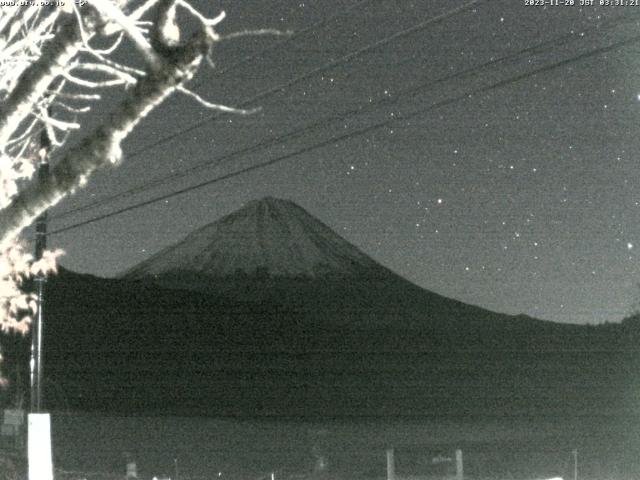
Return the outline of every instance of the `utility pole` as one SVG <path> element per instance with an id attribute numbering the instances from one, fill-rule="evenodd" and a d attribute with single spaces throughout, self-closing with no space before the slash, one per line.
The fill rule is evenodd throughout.
<path id="1" fill-rule="evenodd" d="M 37 310 L 36 317 L 32 326 L 31 353 L 30 365 L 31 369 L 30 384 L 30 413 L 39 413 L 42 409 L 42 356 L 45 288 L 46 274 L 40 273 L 35 279 L 37 302 Z M 43 129 L 40 139 L 40 149 L 38 153 L 40 158 L 37 173 L 38 179 L 41 183 L 45 181 L 49 173 L 48 153 L 51 145 L 46 129 Z M 45 210 L 36 220 L 35 260 L 40 260 L 47 246 L 47 211 Z"/>
<path id="2" fill-rule="evenodd" d="M 387 480 L 396 480 L 395 469 L 395 452 L 393 447 L 391 447 L 386 449 L 387 469 Z"/>
<path id="3" fill-rule="evenodd" d="M 51 439 L 51 427 L 50 414 L 42 412 L 42 379 L 43 375 L 42 356 L 44 313 L 45 274 L 39 274 L 35 279 L 37 298 L 37 315 L 31 328 L 32 336 L 30 365 L 31 369 L 30 384 L 30 412 L 28 416 L 28 443 L 27 447 L 28 467 L 28 480 L 53 480 L 53 469 Z M 49 172 L 48 153 L 51 146 L 50 140 L 44 128 L 40 138 L 40 149 L 38 153 L 40 158 L 37 174 L 38 181 L 42 183 L 46 181 Z M 47 220 L 47 214 L 45 210 L 36 220 L 36 235 L 35 254 L 36 260 L 40 260 L 46 248 Z"/>
<path id="4" fill-rule="evenodd" d="M 457 449 L 455 452 L 456 460 L 456 480 L 464 480 L 463 458 L 463 454 L 461 449 Z"/>
<path id="5" fill-rule="evenodd" d="M 574 480 L 578 480 L 578 450 L 576 449 L 574 449 L 572 453 L 573 453 L 574 465 L 574 474 L 573 478 Z"/>

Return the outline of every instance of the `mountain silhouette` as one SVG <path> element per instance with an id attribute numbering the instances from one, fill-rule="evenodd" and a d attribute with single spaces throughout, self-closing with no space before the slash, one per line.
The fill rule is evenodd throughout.
<path id="1" fill-rule="evenodd" d="M 209 292 L 223 296 L 233 303 L 254 302 L 254 308 L 268 316 L 272 312 L 294 311 L 308 315 L 323 311 L 322 323 L 350 328 L 361 327 L 408 327 L 421 329 L 438 328 L 451 329 L 456 324 L 463 324 L 467 330 L 477 324 L 478 328 L 513 327 L 517 324 L 552 326 L 551 322 L 544 322 L 527 317 L 502 315 L 447 298 L 419 287 L 381 265 L 292 201 L 268 197 L 248 203 L 242 208 L 192 233 L 125 272 L 120 278 L 129 281 L 139 281 L 167 288 Z"/>
<path id="2" fill-rule="evenodd" d="M 215 277 L 238 275 L 262 275 L 300 277 L 315 277 L 333 275 L 352 277 L 374 275 L 382 272 L 383 268 L 372 259 L 342 238 L 322 222 L 291 201 L 267 197 L 260 200 L 252 201 L 242 208 L 190 234 L 182 241 L 163 250 L 126 272 L 124 278 L 133 279 L 149 276 L 160 276 L 185 271 Z"/>
<path id="3" fill-rule="evenodd" d="M 252 416 L 435 416 L 452 415 L 547 416 L 623 415 L 640 413 L 631 386 L 640 367 L 638 322 L 596 327 L 563 324 L 494 312 L 439 295 L 419 287 L 376 262 L 295 203 L 265 197 L 202 228 L 112 280 L 64 270 L 47 281 L 45 318 L 45 402 L 50 409 L 96 410 L 104 412 Z M 3 341 L 6 373 L 28 363 L 28 340 Z"/>

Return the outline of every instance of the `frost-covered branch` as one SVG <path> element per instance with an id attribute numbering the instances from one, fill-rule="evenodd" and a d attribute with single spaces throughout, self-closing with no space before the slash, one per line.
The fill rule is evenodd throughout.
<path id="1" fill-rule="evenodd" d="M 72 15 L 67 15 L 58 32 L 52 40 L 44 45 L 42 49 L 42 55 L 25 70 L 17 79 L 14 87 L 9 93 L 0 110 L 0 145 L 4 145 L 10 138 L 13 132 L 29 115 L 33 111 L 33 107 L 40 99 L 58 75 L 62 74 L 66 64 L 70 62 L 77 53 L 81 45 L 80 31 L 76 20 Z"/>
<path id="2" fill-rule="evenodd" d="M 196 93 L 181 85 L 182 86 L 177 87 L 178 91 L 194 99 L 198 103 L 206 108 L 223 112 L 227 113 L 231 113 L 243 115 L 253 114 L 258 112 L 261 108 L 249 109 L 240 109 L 219 104 L 210 102 L 206 100 Z"/>
<path id="3" fill-rule="evenodd" d="M 186 87 L 219 37 L 214 28 L 224 17 L 224 12 L 209 18 L 194 8 L 185 0 L 91 0 L 81 7 L 69 1 L 66 9 L 31 6 L 25 9 L 0 9 L 0 329 L 25 332 L 35 309 L 33 298 L 22 292 L 23 279 L 54 269 L 57 252 L 46 253 L 42 260 L 36 261 L 26 254 L 16 239 L 24 228 L 32 223 L 37 216 L 82 185 L 97 168 L 120 162 L 122 155 L 121 144 L 140 121 L 174 92 L 181 91 L 205 107 L 233 113 L 251 113 L 207 101 Z M 125 85 L 118 107 L 107 116 L 103 124 L 89 132 L 82 132 L 82 119 L 102 97 L 102 90 L 113 85 Z M 57 156 L 47 176 L 35 179 L 33 174 L 49 148 L 51 154 L 68 140 L 71 131 L 74 145 L 65 145 L 64 154 Z M 177 17 L 178 8 L 190 16 L 200 28 L 187 41 L 182 40 Z M 127 42 L 135 46 L 139 56 L 138 60 L 115 61 L 114 54 Z M 41 143 L 44 134 L 47 139 L 45 149 Z"/>
<path id="4" fill-rule="evenodd" d="M 148 63 L 154 68 L 159 68 L 160 64 L 160 60 L 158 56 L 136 24 L 135 20 L 126 15 L 112 0 L 90 0 L 90 4 L 96 9 L 105 21 L 110 21 L 117 25 L 140 52 Z"/>
<path id="5" fill-rule="evenodd" d="M 289 36 L 293 34 L 293 31 L 289 30 L 284 31 L 277 29 L 260 29 L 256 30 L 245 30 L 234 32 L 224 35 L 219 39 L 224 40 L 231 40 L 244 37 L 251 36 L 263 36 L 267 35 L 272 36 Z"/>
<path id="6" fill-rule="evenodd" d="M 214 37 L 203 30 L 185 44 L 175 47 L 166 46 L 163 51 L 158 53 L 164 67 L 156 71 L 153 66 L 144 77 L 140 78 L 116 111 L 110 117 L 109 121 L 88 135 L 77 146 L 72 148 L 57 162 L 44 182 L 33 181 L 19 192 L 10 205 L 0 212 L 0 241 L 13 238 L 39 214 L 85 182 L 87 178 L 95 169 L 110 163 L 116 163 L 122 158 L 121 143 L 132 130 L 147 114 L 187 80 L 191 79 L 213 42 Z"/>

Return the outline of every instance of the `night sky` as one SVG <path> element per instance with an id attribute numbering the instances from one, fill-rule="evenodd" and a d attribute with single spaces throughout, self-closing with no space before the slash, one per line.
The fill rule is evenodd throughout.
<path id="1" fill-rule="evenodd" d="M 211 17 L 223 8 L 227 14 L 221 33 L 259 27 L 296 31 L 292 37 L 249 37 L 221 42 L 213 54 L 216 70 L 204 66 L 194 83 L 196 92 L 212 101 L 263 108 L 251 116 L 214 115 L 184 95 L 176 95 L 144 121 L 125 143 L 125 159 L 119 167 L 95 174 L 87 187 L 52 210 L 52 231 L 255 164 L 290 155 L 272 165 L 49 237 L 51 246 L 67 250 L 61 264 L 74 270 L 105 276 L 115 275 L 191 232 L 250 201 L 267 195 L 292 199 L 378 261 L 426 289 L 493 310 L 565 322 L 595 322 L 618 320 L 630 313 L 640 296 L 640 254 L 640 171 L 636 158 L 640 150 L 640 42 L 631 40 L 640 34 L 640 6 L 599 6 L 527 6 L 524 0 L 480 0 L 436 23 L 428 20 L 473 2 L 457 0 L 314 0 L 204 1 L 194 3 Z M 101 201 L 97 207 L 60 217 L 62 213 L 207 162 L 211 165 L 135 194 L 120 195 L 117 201 Z M 317 125 L 297 135 L 286 135 L 307 125 Z M 411 32 L 383 40 L 421 24 Z"/>

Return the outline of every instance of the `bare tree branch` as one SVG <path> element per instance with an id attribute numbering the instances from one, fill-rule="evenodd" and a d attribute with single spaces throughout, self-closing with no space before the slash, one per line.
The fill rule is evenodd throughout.
<path id="1" fill-rule="evenodd" d="M 110 163 L 118 163 L 121 158 L 121 143 L 128 134 L 152 109 L 156 107 L 184 82 L 192 77 L 204 56 L 208 52 L 213 40 L 208 34 L 201 32 L 185 45 L 167 50 L 167 56 L 163 60 L 165 67 L 160 71 L 151 72 L 139 81 L 131 91 L 128 97 L 112 115 L 109 121 L 90 134 L 77 146 L 60 159 L 44 182 L 33 181 L 19 193 L 7 207 L 0 212 L 0 244 L 13 238 L 38 215 L 47 208 L 53 205 L 70 192 L 84 184 L 87 178 L 93 171 Z"/>
<path id="2" fill-rule="evenodd" d="M 64 9 L 32 6 L 26 9 L 0 9 L 0 329 L 26 332 L 35 309 L 32 296 L 21 292 L 22 278 L 54 269 L 57 252 L 46 253 L 42 261 L 34 262 L 16 240 L 23 228 L 31 224 L 36 217 L 84 184 L 95 170 L 120 161 L 122 157 L 121 143 L 144 117 L 176 91 L 186 94 L 204 107 L 232 113 L 248 114 L 256 110 L 241 110 L 208 101 L 186 87 L 210 52 L 212 45 L 221 39 L 213 28 L 224 19 L 224 12 L 209 19 L 183 0 L 89 0 L 89 5 L 78 7 L 69 1 Z M 82 117 L 101 99 L 102 88 L 124 84 L 126 88 L 118 105 L 102 124 L 90 132 L 82 132 Z M 47 151 L 66 144 L 72 130 L 78 142 L 66 149 L 44 178 L 34 178 L 34 170 Z M 125 37 L 135 45 L 143 57 L 129 65 L 112 57 Z M 198 28 L 188 41 L 181 43 L 177 9 L 194 19 Z M 235 34 L 274 34 L 271 30 Z M 47 133 L 46 148 L 39 141 L 43 132 Z M 118 35 L 114 42 L 105 47 L 113 35 Z M 148 12 L 152 18 L 142 19 Z"/>
<path id="3" fill-rule="evenodd" d="M 77 53 L 82 43 L 78 24 L 73 16 L 67 14 L 67 18 L 52 41 L 48 42 L 43 48 L 42 56 L 23 72 L 19 78 L 15 87 L 0 108 L 0 145 L 4 145 L 9 139 L 15 129 L 31 112 L 35 104 L 42 96 L 49 86 L 57 76 L 63 73 L 65 66 Z"/>

